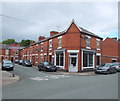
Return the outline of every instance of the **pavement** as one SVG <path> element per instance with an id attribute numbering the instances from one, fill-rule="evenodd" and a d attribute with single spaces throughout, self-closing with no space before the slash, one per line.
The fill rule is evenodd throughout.
<path id="1" fill-rule="evenodd" d="M 95 74 L 95 72 L 94 71 L 84 72 L 66 72 L 62 71 L 59 71 L 55 72 L 45 72 L 49 74 L 60 75 L 65 75 L 78 76 L 95 76 L 100 74 Z M 33 67 L 37 69 L 39 68 L 35 66 L 34 66 Z"/>
<path id="2" fill-rule="evenodd" d="M 4 86 L 17 82 L 19 79 L 18 75 L 14 75 L 13 77 L 13 71 L 8 71 L 10 72 L 6 71 L 0 71 L 0 73 L 2 77 L 1 81 L 0 82 L 0 86 Z"/>

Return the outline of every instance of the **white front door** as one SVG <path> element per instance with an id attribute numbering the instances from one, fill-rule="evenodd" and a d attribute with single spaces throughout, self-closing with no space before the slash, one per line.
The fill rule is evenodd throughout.
<path id="1" fill-rule="evenodd" d="M 69 72 L 78 72 L 78 57 L 77 53 L 73 54 L 70 54 L 69 57 Z"/>

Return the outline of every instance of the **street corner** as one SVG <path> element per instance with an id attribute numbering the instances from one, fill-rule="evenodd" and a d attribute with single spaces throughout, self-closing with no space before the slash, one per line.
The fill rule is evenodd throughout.
<path id="1" fill-rule="evenodd" d="M 6 71 L 2 71 L 1 74 L 2 74 L 2 78 L 1 81 L 0 86 L 5 86 L 16 82 L 20 79 L 18 75 L 15 75 L 11 72 Z"/>
<path id="2" fill-rule="evenodd" d="M 94 72 L 95 71 L 87 72 L 68 72 L 59 71 L 55 72 L 48 72 L 46 73 L 57 75 L 63 75 L 76 76 L 96 76 L 99 75 Z"/>

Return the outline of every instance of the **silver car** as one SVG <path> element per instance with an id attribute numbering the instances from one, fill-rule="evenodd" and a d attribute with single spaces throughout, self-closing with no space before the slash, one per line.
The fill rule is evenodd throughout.
<path id="1" fill-rule="evenodd" d="M 96 67 L 95 73 L 106 73 L 104 74 L 116 73 L 117 71 L 115 67 L 113 67 L 113 63 L 105 63 L 103 64 L 102 64 Z"/>

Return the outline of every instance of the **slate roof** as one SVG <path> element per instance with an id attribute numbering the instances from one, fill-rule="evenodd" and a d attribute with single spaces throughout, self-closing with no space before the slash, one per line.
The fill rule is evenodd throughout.
<path id="1" fill-rule="evenodd" d="M 81 32 L 87 34 L 91 36 L 94 36 L 98 38 L 103 39 L 103 38 L 87 30 L 81 27 L 79 27 Z"/>
<path id="2" fill-rule="evenodd" d="M 0 49 L 21 49 L 25 47 L 14 46 L 7 44 L 0 44 Z"/>
<path id="3" fill-rule="evenodd" d="M 98 38 L 103 39 L 103 38 L 85 29 L 76 25 L 80 31 L 80 32 L 85 34 L 88 35 L 93 36 Z M 66 30 L 65 30 L 61 32 L 59 32 L 59 33 L 44 39 L 44 40 L 39 41 L 30 45 L 31 46 L 36 44 L 39 43 L 43 42 L 52 38 L 57 37 L 66 33 L 68 29 Z M 76 23 L 74 21 L 74 19 L 70 25 L 70 27 L 72 23 Z M 29 46 L 28 45 L 28 47 L 29 47 Z"/>

